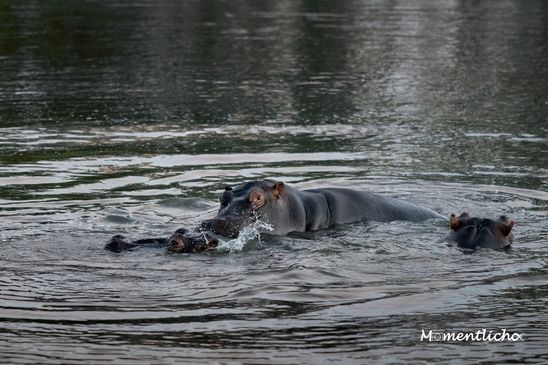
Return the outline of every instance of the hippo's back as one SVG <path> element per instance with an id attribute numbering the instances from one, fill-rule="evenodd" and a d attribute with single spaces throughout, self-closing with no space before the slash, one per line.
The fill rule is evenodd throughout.
<path id="1" fill-rule="evenodd" d="M 431 210 L 402 200 L 373 193 L 340 188 L 322 188 L 320 189 L 304 190 L 306 191 L 323 195 L 327 201 L 331 216 L 331 224 L 341 224 L 355 222 L 365 220 L 381 222 L 386 222 L 399 220 L 414 221 L 421 221 L 442 216 Z"/>

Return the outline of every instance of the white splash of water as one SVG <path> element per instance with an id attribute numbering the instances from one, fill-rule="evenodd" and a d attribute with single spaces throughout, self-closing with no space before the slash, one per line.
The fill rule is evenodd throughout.
<path id="1" fill-rule="evenodd" d="M 260 230 L 273 231 L 273 227 L 269 224 L 260 220 L 256 217 L 255 222 L 241 230 L 237 238 L 226 241 L 221 240 L 217 248 L 217 252 L 228 252 L 241 251 L 246 244 L 250 241 L 256 239 L 260 240 Z"/>

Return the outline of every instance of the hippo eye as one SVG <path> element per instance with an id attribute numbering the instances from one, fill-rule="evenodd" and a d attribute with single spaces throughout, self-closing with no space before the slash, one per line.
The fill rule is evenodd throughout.
<path id="1" fill-rule="evenodd" d="M 249 199 L 252 204 L 254 209 L 262 208 L 265 204 L 265 198 L 263 193 L 259 191 L 254 191 L 250 194 Z"/>

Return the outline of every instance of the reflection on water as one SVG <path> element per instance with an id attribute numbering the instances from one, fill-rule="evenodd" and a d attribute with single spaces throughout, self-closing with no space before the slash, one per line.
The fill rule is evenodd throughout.
<path id="1" fill-rule="evenodd" d="M 548 345 L 546 298 L 547 289 L 548 140 L 548 5 L 542 1 L 469 2 L 247 1 L 186 1 L 34 2 L 16 0 L 0 4 L 0 349 L 6 363 L 301 363 L 406 363 L 448 360 L 470 364 L 481 361 L 543 363 Z M 335 186 L 375 191 L 413 201 L 446 215 L 465 211 L 490 218 L 504 213 L 516 220 L 515 245 L 511 252 L 482 251 L 468 256 L 444 243 L 445 222 L 370 224 L 354 224 L 319 232 L 255 238 L 226 242 L 227 249 L 201 255 L 169 255 L 152 246 L 117 255 L 102 250 L 105 241 L 116 232 L 132 237 L 163 236 L 180 227 L 193 227 L 216 212 L 218 192 L 226 185 L 267 177 L 283 180 L 299 188 Z M 527 340 L 517 343 L 420 343 L 420 330 L 476 331 L 483 328 L 523 333 Z"/>

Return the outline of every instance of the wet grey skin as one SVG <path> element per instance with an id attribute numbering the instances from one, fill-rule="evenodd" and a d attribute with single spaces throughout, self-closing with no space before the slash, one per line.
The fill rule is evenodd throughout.
<path id="1" fill-rule="evenodd" d="M 464 213 L 457 217 L 454 213 L 450 217 L 449 225 L 452 231 L 447 238 L 448 241 L 456 243 L 459 247 L 469 250 L 475 250 L 479 248 L 504 249 L 509 249 L 513 241 L 513 233 L 511 232 L 515 222 L 504 216 L 500 216 L 497 220 L 482 218 L 470 217 L 468 213 Z"/>
<path id="2" fill-rule="evenodd" d="M 240 230 L 258 218 L 272 226 L 273 231 L 265 231 L 271 234 L 278 235 L 285 235 L 291 232 L 300 232 L 311 231 L 329 228 L 335 225 L 363 221 L 389 222 L 399 220 L 418 222 L 434 218 L 444 218 L 440 214 L 428 209 L 401 200 L 372 193 L 339 188 L 327 188 L 304 190 L 300 191 L 280 182 L 276 182 L 269 180 L 247 182 L 234 188 L 226 187 L 220 198 L 221 206 L 216 216 L 202 223 L 200 229 L 231 238 L 237 237 Z"/>

